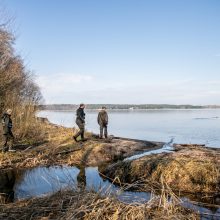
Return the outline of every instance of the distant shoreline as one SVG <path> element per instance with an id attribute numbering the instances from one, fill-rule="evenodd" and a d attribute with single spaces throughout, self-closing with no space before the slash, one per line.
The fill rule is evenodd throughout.
<path id="1" fill-rule="evenodd" d="M 206 105 L 202 106 L 190 105 L 180 105 L 160 104 L 144 104 L 140 105 L 124 104 L 87 104 L 86 106 L 87 110 L 97 110 L 101 109 L 102 106 L 106 106 L 108 110 L 125 111 L 134 111 L 153 110 L 189 110 L 214 109 L 220 109 L 220 105 Z M 72 111 L 78 108 L 78 105 L 74 104 L 53 104 L 49 105 L 40 105 L 38 106 L 39 110 L 43 110 L 60 111 Z"/>
<path id="2" fill-rule="evenodd" d="M 136 109 L 132 110 L 128 109 L 108 109 L 108 111 L 117 112 L 115 111 L 128 112 L 136 112 L 153 111 L 172 111 L 177 110 L 182 111 L 199 110 L 197 111 L 202 110 L 219 110 L 220 108 L 204 108 L 198 109 L 194 108 L 193 110 L 193 108 L 189 109 L 167 109 L 163 108 L 165 109 Z M 71 112 L 76 110 L 77 108 L 73 109 L 39 109 L 39 111 L 45 111 L 62 112 Z M 98 111 L 101 109 L 90 109 L 86 108 L 86 111 Z"/>

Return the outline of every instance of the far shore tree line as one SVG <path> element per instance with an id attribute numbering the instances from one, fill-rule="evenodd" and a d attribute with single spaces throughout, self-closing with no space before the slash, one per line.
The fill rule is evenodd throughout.
<path id="1" fill-rule="evenodd" d="M 0 17 L 0 116 L 9 108 L 13 110 L 12 117 L 13 121 L 16 126 L 14 127 L 16 136 L 20 137 L 24 137 L 31 134 L 31 130 L 34 132 L 33 130 L 37 131 L 37 127 L 33 127 L 36 120 L 35 117 L 36 108 L 42 100 L 42 96 L 40 90 L 38 86 L 34 81 L 34 76 L 31 71 L 27 69 L 21 56 L 16 52 L 14 47 L 15 41 L 15 37 L 13 33 L 9 30 L 7 21 L 6 23 Z"/>
<path id="2" fill-rule="evenodd" d="M 86 104 L 86 108 L 89 109 L 99 109 L 103 106 L 107 107 L 107 109 L 118 110 L 138 110 L 157 109 L 196 109 L 215 108 L 220 108 L 220 106 L 214 105 L 208 105 L 204 106 L 198 105 L 200 106 L 194 105 L 180 105 L 160 104 L 139 104 L 141 105 L 133 104 Z M 79 107 L 78 106 L 77 104 L 52 104 L 48 105 L 39 105 L 39 109 L 42 110 L 69 111 L 74 110 Z"/>

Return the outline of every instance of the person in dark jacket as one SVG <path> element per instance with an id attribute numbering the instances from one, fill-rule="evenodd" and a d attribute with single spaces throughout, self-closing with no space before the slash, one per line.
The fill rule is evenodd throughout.
<path id="1" fill-rule="evenodd" d="M 16 151 L 12 149 L 13 144 L 14 140 L 14 136 L 12 132 L 12 125 L 13 127 L 11 116 L 12 111 L 13 110 L 9 109 L 6 111 L 7 112 L 3 114 L 2 119 L 3 131 L 4 141 L 3 152 L 10 151 L 10 152 L 14 152 Z M 8 148 L 8 144 L 9 140 L 11 142 L 9 146 Z"/>
<path id="2" fill-rule="evenodd" d="M 107 108 L 103 106 L 99 113 L 98 114 L 97 120 L 100 127 L 100 136 L 98 137 L 103 138 L 103 129 L 104 131 L 104 135 L 106 139 L 108 136 L 107 130 L 108 120 L 108 115 L 106 109 Z"/>
<path id="3" fill-rule="evenodd" d="M 76 112 L 76 123 L 79 128 L 80 129 L 78 133 L 73 136 L 74 139 L 77 143 L 77 139 L 80 135 L 81 137 L 81 141 L 85 141 L 86 139 L 84 138 L 85 128 L 85 115 L 84 110 L 85 106 L 84 104 L 80 104 L 80 105 Z"/>

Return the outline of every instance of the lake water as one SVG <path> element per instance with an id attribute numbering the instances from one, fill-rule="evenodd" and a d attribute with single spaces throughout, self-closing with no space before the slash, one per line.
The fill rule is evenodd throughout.
<path id="1" fill-rule="evenodd" d="M 109 125 L 108 129 L 110 134 L 117 136 L 154 141 L 169 142 L 173 137 L 174 143 L 195 144 L 204 144 L 211 147 L 220 147 L 220 109 L 202 109 L 196 110 L 133 110 L 109 111 Z M 75 121 L 75 111 L 40 111 L 37 116 L 48 118 L 50 122 L 68 127 L 76 126 Z M 94 110 L 85 110 L 86 114 L 86 129 L 95 133 L 99 133 L 99 128 L 97 122 L 97 117 L 98 111 Z"/>

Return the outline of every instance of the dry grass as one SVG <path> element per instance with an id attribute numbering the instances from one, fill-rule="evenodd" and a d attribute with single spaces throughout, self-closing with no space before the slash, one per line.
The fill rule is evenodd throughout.
<path id="1" fill-rule="evenodd" d="M 120 162 L 107 168 L 106 170 L 102 171 L 104 174 L 112 179 L 118 177 L 122 183 L 127 183 L 131 184 L 138 181 L 149 187 L 152 187 L 152 185 L 161 185 L 161 178 L 174 190 L 186 192 L 190 192 L 195 193 L 200 192 L 207 193 L 220 192 L 220 161 L 219 152 L 214 150 L 198 147 L 192 147 L 190 148 L 183 148 L 179 151 L 172 154 L 163 154 L 146 156 L 137 160 L 133 161 Z"/>
<path id="2" fill-rule="evenodd" d="M 216 164 L 214 161 L 209 158 L 202 160 L 200 158 L 194 159 L 183 156 L 182 157 L 178 157 L 170 161 L 164 166 L 164 164 L 159 164 L 155 172 L 153 172 L 152 177 L 153 180 L 158 180 L 162 176 L 169 185 L 181 190 L 182 191 L 193 192 L 191 191 L 198 192 L 210 193 L 220 191 L 219 185 L 220 179 L 220 164 Z"/>
<path id="3" fill-rule="evenodd" d="M 66 164 L 71 161 L 71 155 L 76 151 L 80 151 L 82 147 L 82 143 L 76 143 L 72 138 L 73 134 L 76 131 L 72 129 L 54 125 L 49 123 L 36 122 L 35 126 L 39 126 L 38 129 L 42 131 L 43 136 L 38 136 L 38 132 L 35 137 L 31 138 L 31 134 L 29 138 L 22 138 L 22 141 L 17 141 L 15 144 L 15 149 L 17 149 L 16 153 L 5 153 L 0 152 L 0 167 L 3 168 L 22 168 L 35 167 L 39 165 L 53 165 Z M 84 145 L 89 145 L 91 144 L 86 142 Z M 88 138 L 90 135 L 88 132 L 87 134 Z"/>
<path id="4" fill-rule="evenodd" d="M 22 201 L 11 204 L 0 205 L 0 219 L 66 219 L 70 220 L 70 219 L 103 220 L 129 220 L 164 219 L 193 219 L 199 219 L 197 214 L 191 212 L 191 211 L 181 207 L 180 202 L 175 196 L 171 195 L 172 199 L 168 201 L 168 195 L 164 193 L 160 196 L 154 197 L 148 202 L 144 204 L 126 204 L 119 201 L 115 198 L 107 197 L 101 197 L 98 193 L 83 191 L 77 192 L 70 191 L 66 192 L 60 192 L 48 197 L 35 199 L 27 201 Z"/>
<path id="5" fill-rule="evenodd" d="M 44 132 L 44 135 L 40 138 L 38 137 L 34 138 L 30 138 L 29 137 L 27 141 L 24 137 L 22 141 L 15 142 L 15 147 L 18 151 L 15 153 L 5 153 L 0 152 L 0 165 L 1 169 L 6 168 L 21 168 L 34 167 L 40 165 L 46 165 L 61 164 L 65 162 L 67 155 L 63 154 L 59 155 L 59 151 L 60 152 L 77 149 L 78 146 L 74 142 L 71 138 L 73 134 L 73 130 L 59 126 L 51 125 L 52 124 L 42 123 L 38 122 L 39 125 Z"/>
<path id="6" fill-rule="evenodd" d="M 115 145 L 106 147 L 107 143 L 103 140 L 99 140 L 93 137 L 91 133 L 86 132 L 86 136 L 89 140 L 83 143 L 79 142 L 75 142 L 72 137 L 77 130 L 60 126 L 54 125 L 48 122 L 44 123 L 36 121 L 35 126 L 38 126 L 38 129 L 42 131 L 39 137 L 37 132 L 34 138 L 31 134 L 29 138 L 23 137 L 21 141 L 17 141 L 15 144 L 16 153 L 5 153 L 5 154 L 0 151 L 0 168 L 26 168 L 47 165 L 58 165 L 62 164 L 75 165 L 88 165 L 109 162 L 115 160 L 115 156 L 119 155 L 121 153 Z"/>
<path id="7" fill-rule="evenodd" d="M 23 168 L 34 167 L 40 165 L 54 165 L 67 164 L 73 166 L 75 165 L 80 166 L 99 166 L 108 163 L 112 163 L 116 161 L 132 155 L 137 151 L 140 151 L 146 149 L 152 149 L 153 147 L 142 143 L 117 139 L 118 140 L 99 140 L 90 133 L 86 132 L 86 136 L 89 140 L 83 143 L 77 142 L 76 144 L 72 137 L 76 130 L 74 129 L 64 127 L 51 124 L 48 122 L 41 122 L 37 121 L 33 125 L 37 126 L 40 133 L 36 132 L 36 136 L 34 136 L 34 130 L 29 128 L 30 130 L 29 138 L 25 137 L 21 138 L 22 141 L 15 142 L 15 147 L 18 151 L 15 153 L 8 153 L 4 154 L 0 152 L 0 164 L 1 168 Z"/>

